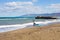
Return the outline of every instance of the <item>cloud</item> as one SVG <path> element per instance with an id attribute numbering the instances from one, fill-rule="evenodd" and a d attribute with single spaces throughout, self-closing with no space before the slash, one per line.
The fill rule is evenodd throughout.
<path id="1" fill-rule="evenodd" d="M 6 4 L 2 5 L 2 7 L 0 7 L 0 11 L 5 11 L 6 12 L 13 11 L 19 9 L 21 9 L 26 6 L 30 6 L 34 4 L 31 2 L 7 2 L 9 3 L 4 3 Z"/>
<path id="2" fill-rule="evenodd" d="M 60 3 L 56 4 L 50 4 L 50 5 L 46 7 L 50 12 L 60 12 Z"/>
<path id="3" fill-rule="evenodd" d="M 4 10 L 1 11 L 8 12 L 15 12 L 26 13 L 26 14 L 31 13 L 29 14 L 34 13 L 42 13 L 43 9 L 39 6 L 34 6 L 32 2 L 7 2 L 9 3 L 5 3 L 5 5 L 2 9 Z"/>
<path id="4" fill-rule="evenodd" d="M 31 2 L 9 2 L 4 5 L 9 6 L 15 6 L 26 5 L 33 5 L 33 3 Z"/>
<path id="5" fill-rule="evenodd" d="M 32 2 L 37 2 L 39 0 L 32 0 Z"/>
<path id="6" fill-rule="evenodd" d="M 7 12 L 7 16 L 10 12 L 11 15 L 15 14 L 13 15 L 16 15 L 29 14 L 38 14 L 49 13 L 53 13 L 60 12 L 60 3 L 58 4 L 51 4 L 47 6 L 42 7 L 40 6 L 35 6 L 33 2 L 7 2 L 9 3 L 4 3 L 6 4 L 2 5 L 2 7 L 0 7 L 0 13 L 6 13 L 5 14 L 5 16 Z M 1 15 L 2 14 L 0 14 L 0 15 Z M 12 13 L 12 14 L 11 14 L 11 13 Z"/>
<path id="7" fill-rule="evenodd" d="M 58 4 L 53 4 L 49 5 L 49 8 L 60 8 L 60 3 Z"/>

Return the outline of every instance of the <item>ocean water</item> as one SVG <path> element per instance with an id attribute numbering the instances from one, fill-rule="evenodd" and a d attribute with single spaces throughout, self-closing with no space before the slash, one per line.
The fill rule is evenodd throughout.
<path id="1" fill-rule="evenodd" d="M 56 19 L 52 20 L 54 19 L 48 20 L 50 19 L 46 20 L 48 19 L 40 19 L 28 18 L 0 18 L 0 32 L 6 32 L 18 29 L 27 28 L 34 26 L 33 25 L 33 20 L 35 20 L 35 23 L 38 24 L 40 25 L 38 26 L 42 26 L 47 25 L 51 23 L 58 22 L 60 22 L 60 19 Z"/>

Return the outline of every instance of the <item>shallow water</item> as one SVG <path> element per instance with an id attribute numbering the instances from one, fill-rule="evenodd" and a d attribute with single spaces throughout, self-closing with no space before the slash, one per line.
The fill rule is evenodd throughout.
<path id="1" fill-rule="evenodd" d="M 16 19 L 1 19 L 0 22 L 0 32 L 5 32 L 13 30 L 25 28 L 32 27 L 33 25 L 33 21 L 34 19 L 30 18 L 20 18 Z M 60 19 L 55 20 L 57 19 L 53 20 L 52 18 L 51 20 L 41 19 L 35 19 L 35 21 L 36 24 L 40 24 L 36 26 L 42 26 L 50 24 L 56 22 L 60 22 Z"/>

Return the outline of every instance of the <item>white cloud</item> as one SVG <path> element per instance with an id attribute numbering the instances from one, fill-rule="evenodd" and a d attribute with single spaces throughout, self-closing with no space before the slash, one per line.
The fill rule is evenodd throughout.
<path id="1" fill-rule="evenodd" d="M 42 7 L 38 6 L 34 6 L 32 2 L 8 2 L 10 3 L 6 3 L 4 7 L 2 8 L 3 10 L 1 11 L 8 12 L 15 12 L 26 13 L 27 14 L 28 13 L 32 14 L 30 13 L 42 13 L 43 10 Z"/>
<path id="2" fill-rule="evenodd" d="M 47 5 L 47 9 L 51 12 L 60 12 L 60 3 L 58 4 L 52 4 L 48 6 Z"/>
<path id="3" fill-rule="evenodd" d="M 31 2 L 9 2 L 4 5 L 9 6 L 16 6 L 27 5 L 33 5 L 33 3 Z"/>
<path id="4" fill-rule="evenodd" d="M 49 8 L 60 8 L 60 3 L 58 4 L 53 4 L 49 5 Z"/>
<path id="5" fill-rule="evenodd" d="M 52 4 L 48 6 L 40 7 L 42 6 L 35 6 L 33 2 L 7 2 L 9 3 L 5 3 L 4 6 L 0 7 L 0 12 L 3 13 L 1 12 L 7 13 L 13 13 L 14 15 L 18 14 L 16 15 L 27 14 L 31 14 L 35 13 L 38 14 L 47 13 L 60 12 L 60 4 Z M 11 14 L 11 15 L 12 15 L 13 14 Z"/>
<path id="6" fill-rule="evenodd" d="M 37 2 L 39 0 L 32 0 L 32 2 Z"/>

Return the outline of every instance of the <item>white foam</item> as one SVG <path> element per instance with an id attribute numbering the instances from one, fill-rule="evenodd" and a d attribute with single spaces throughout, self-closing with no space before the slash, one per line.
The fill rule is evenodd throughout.
<path id="1" fill-rule="evenodd" d="M 0 26 L 0 32 L 5 32 L 15 30 L 17 29 L 21 29 L 27 27 L 31 27 L 31 24 L 33 27 L 33 22 L 29 22 L 31 23 L 20 24 L 10 25 L 4 25 Z M 34 22 L 37 24 L 39 24 L 42 25 L 40 24 L 45 25 L 50 23 L 59 22 L 60 22 L 60 20 L 48 20 L 44 21 Z"/>
<path id="2" fill-rule="evenodd" d="M 33 25 L 33 22 L 29 23 L 21 24 L 9 25 L 4 25 L 0 26 L 0 28 L 11 27 L 18 27 L 23 28 L 29 25 Z M 45 21 L 41 22 L 43 21 L 35 22 L 37 24 L 46 24 L 54 22 L 60 22 L 60 20 L 49 20 L 51 21 L 46 20 L 48 21 Z"/>

